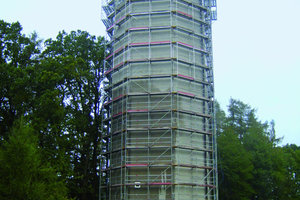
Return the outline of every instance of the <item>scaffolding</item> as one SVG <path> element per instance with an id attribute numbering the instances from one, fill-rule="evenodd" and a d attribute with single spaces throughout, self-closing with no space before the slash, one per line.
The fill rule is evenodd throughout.
<path id="1" fill-rule="evenodd" d="M 105 15 L 103 22 L 106 26 L 109 39 L 107 46 L 109 52 L 105 59 L 105 74 L 110 83 L 105 89 L 110 98 L 105 103 L 106 114 L 105 125 L 106 131 L 102 138 L 102 148 L 100 168 L 100 200 L 109 200 L 218 200 L 217 179 L 216 141 L 214 127 L 214 92 L 211 29 L 212 20 L 216 20 L 216 0 L 105 0 L 102 7 Z"/>

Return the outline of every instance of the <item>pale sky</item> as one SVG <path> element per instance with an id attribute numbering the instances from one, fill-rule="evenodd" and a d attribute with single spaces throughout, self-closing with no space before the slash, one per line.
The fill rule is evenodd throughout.
<path id="1" fill-rule="evenodd" d="M 260 120 L 265 121 L 275 119 L 276 133 L 278 137 L 285 136 L 282 144 L 293 143 L 300 145 L 300 23 L 300 0 L 217 0 L 218 21 L 213 23 L 213 45 L 214 53 L 215 95 L 225 111 L 228 104 L 230 97 L 241 100 L 257 110 L 257 114 Z M 59 31 L 64 30 L 68 32 L 77 29 L 88 31 L 92 35 L 105 36 L 105 29 L 101 21 L 101 0 L 0 0 L 0 19 L 9 22 L 19 21 L 23 27 L 24 33 L 29 34 L 36 31 L 41 39 L 55 38 Z"/>

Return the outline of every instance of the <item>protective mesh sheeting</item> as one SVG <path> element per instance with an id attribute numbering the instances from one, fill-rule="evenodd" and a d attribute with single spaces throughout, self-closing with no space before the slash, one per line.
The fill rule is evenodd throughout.
<path id="1" fill-rule="evenodd" d="M 213 196 L 211 196 L 211 198 L 209 196 L 205 190 L 205 188 L 199 187 L 193 186 L 195 187 L 185 186 L 175 186 L 175 199 L 178 200 L 192 200 L 207 199 L 212 199 Z"/>
<path id="2" fill-rule="evenodd" d="M 148 190 L 146 189 L 148 188 L 142 185 L 140 189 L 134 188 L 134 186 L 130 187 L 128 190 L 128 199 L 133 200 L 150 200 L 148 199 L 155 200 L 170 200 L 175 199 L 172 197 L 171 188 L 168 186 L 159 186 L 161 185 L 154 186 L 150 186 L 152 187 Z"/>
<path id="3" fill-rule="evenodd" d="M 140 148 L 144 147 L 145 148 L 150 147 L 154 148 L 159 147 L 169 147 L 172 145 L 172 141 L 171 130 L 168 129 L 163 131 L 158 130 L 144 131 L 140 130 L 134 131 L 128 131 L 128 136 L 126 139 L 126 144 L 131 147 L 135 147 Z M 148 158 L 145 154 L 146 157 L 141 160 L 145 160 L 141 162 L 146 162 L 153 159 Z"/>

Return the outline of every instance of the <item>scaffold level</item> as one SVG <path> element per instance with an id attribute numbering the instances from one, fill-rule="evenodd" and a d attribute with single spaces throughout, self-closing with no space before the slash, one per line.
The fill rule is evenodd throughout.
<path id="1" fill-rule="evenodd" d="M 106 118 L 104 122 L 104 127 L 106 131 L 102 136 L 102 148 L 100 168 L 100 200 L 218 200 L 216 144 L 214 121 L 214 91 L 211 25 L 216 18 L 216 0 L 104 0 L 102 7 L 104 16 L 102 20 L 106 27 L 108 36 L 107 53 L 105 60 L 105 75 L 109 81 L 109 85 L 104 89 L 110 98 L 105 102 Z"/>

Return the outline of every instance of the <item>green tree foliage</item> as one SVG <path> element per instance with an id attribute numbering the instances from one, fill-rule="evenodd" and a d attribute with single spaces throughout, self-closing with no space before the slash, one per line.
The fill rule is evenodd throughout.
<path id="1" fill-rule="evenodd" d="M 5 199 L 24 200 L 22 199 L 38 200 L 42 199 L 49 200 L 61 200 L 66 199 L 67 190 L 63 182 L 59 181 L 56 173 L 47 162 L 43 161 L 41 152 L 38 146 L 38 138 L 34 133 L 34 129 L 22 122 L 18 122 L 15 127 L 11 129 L 8 140 L 4 142 L 0 148 L 0 199 Z"/>
<path id="2" fill-rule="evenodd" d="M 0 20 L 0 76 L 1 80 L 0 91 L 0 146 L 6 147 L 14 124 L 16 124 L 20 118 L 32 128 L 39 139 L 44 127 L 45 126 L 54 128 L 56 124 L 51 124 L 50 119 L 55 117 L 61 111 L 53 106 L 55 103 L 53 96 L 57 91 L 50 87 L 48 81 L 42 82 L 38 74 L 41 61 L 39 58 L 40 54 L 40 41 L 37 40 L 37 35 L 33 34 L 30 38 L 21 33 L 22 27 L 18 22 L 10 24 Z M 48 163 L 49 157 L 48 155 L 49 149 L 43 147 L 41 140 L 37 140 L 37 145 L 40 150 L 38 153 L 34 152 L 26 152 L 27 154 L 22 162 L 34 165 L 41 163 Z M 58 174 L 57 166 L 50 163 L 49 168 L 42 169 L 47 173 L 53 174 L 57 175 L 57 183 L 62 184 L 62 178 Z M 8 154 L 12 160 L 19 160 L 19 154 L 4 149 L 5 154 Z M 2 165 L 13 166 L 4 156 Z M 48 187 L 53 187 L 44 181 L 49 179 L 46 177 L 42 179 L 40 185 L 44 184 Z M 24 192 L 21 187 L 17 187 L 14 191 L 16 194 Z M 15 137 L 21 140 L 18 135 L 22 135 L 23 131 L 15 131 Z M 56 180 L 54 177 L 49 177 L 54 185 Z M 37 113 L 44 113 L 43 115 L 48 117 L 41 118 Z M 29 140 L 23 140 L 34 146 L 33 141 Z M 25 177 L 23 181 L 31 177 L 29 172 L 29 175 Z M 36 181 L 31 183 L 28 179 L 27 182 L 34 185 Z M 17 169 L 21 171 L 22 164 Z M 41 194 L 47 190 L 40 190 Z M 7 178 L 14 179 L 13 175 Z M 53 142 L 52 146 L 58 147 Z M 25 196 L 23 199 L 31 199 Z M 13 180 L 5 180 L 7 181 L 14 182 Z M 37 157 L 42 161 L 36 160 Z M 28 134 L 32 132 L 27 130 Z M 22 181 L 20 178 L 16 181 Z M 40 106 L 42 103 L 45 107 Z M 62 188 L 65 186 L 57 186 Z M 24 150 L 27 150 L 25 145 Z M 30 156 L 36 156 L 35 158 Z M 34 163 L 35 161 L 39 163 Z"/>
<path id="3" fill-rule="evenodd" d="M 224 130 L 224 132 L 218 137 L 219 165 L 219 173 L 221 182 L 219 190 L 221 199 L 246 199 L 253 194 L 254 190 L 250 183 L 251 180 L 253 180 L 253 176 L 252 172 L 254 167 L 251 161 L 251 156 L 243 147 L 235 132 L 229 127 Z"/>
<path id="4" fill-rule="evenodd" d="M 1 80 L 0 93 L 0 147 L 7 142 L 14 123 L 21 118 L 34 130 L 38 139 L 37 143 L 40 150 L 42 162 L 46 162 L 57 175 L 57 181 L 66 183 L 68 191 L 68 196 L 78 199 L 98 199 L 99 170 L 98 166 L 99 160 L 102 117 L 103 87 L 103 71 L 104 41 L 102 37 L 97 38 L 84 31 L 73 31 L 69 34 L 63 32 L 59 33 L 56 39 L 47 39 L 43 48 L 35 33 L 30 38 L 21 33 L 22 28 L 19 23 L 7 23 L 0 20 L 0 51 L 1 55 L 0 66 L 0 76 Z"/>
<path id="5" fill-rule="evenodd" d="M 287 168 L 286 175 L 286 184 L 282 186 L 286 196 L 290 199 L 300 199 L 300 151 L 300 147 L 293 144 L 291 145 L 287 145 L 281 148 L 281 150 L 285 153 L 286 165 L 286 170 Z"/>
<path id="6" fill-rule="evenodd" d="M 228 108 L 228 114 L 221 110 L 220 106 L 216 104 L 216 112 L 218 143 L 218 157 L 219 179 L 219 185 L 220 199 L 229 200 L 239 199 L 264 200 L 274 200 L 299 199 L 299 168 L 300 164 L 298 147 L 295 145 L 283 147 L 277 146 L 280 140 L 276 138 L 275 131 L 275 125 L 274 121 L 262 123 L 257 117 L 254 110 L 248 105 L 238 100 L 231 99 Z"/>
<path id="7" fill-rule="evenodd" d="M 97 166 L 99 162 L 100 148 L 100 141 L 102 114 L 102 108 L 103 96 L 102 87 L 103 76 L 104 42 L 103 38 L 89 35 L 87 32 L 79 31 L 73 31 L 69 34 L 63 32 L 59 33 L 56 40 L 49 39 L 45 42 L 46 48 L 42 55 L 48 65 L 47 70 L 57 69 L 56 73 L 63 75 L 62 80 L 56 87 L 60 93 L 60 98 L 64 105 L 66 118 L 65 121 L 65 130 L 69 144 L 68 149 L 72 150 L 69 153 L 71 165 L 73 170 L 68 182 L 72 197 L 77 197 L 81 199 L 96 199 L 98 194 L 99 179 Z"/>
<path id="8" fill-rule="evenodd" d="M 26 37 L 25 35 L 21 34 L 22 27 L 18 22 L 10 24 L 0 20 L 0 81 L 1 79 L 0 89 L 0 140 L 6 139 L 9 128 L 11 128 L 15 120 L 28 113 L 30 109 L 32 101 L 31 83 L 30 74 L 33 70 L 32 65 L 35 61 L 35 58 L 39 52 L 38 45 L 35 34 L 33 34 L 31 38 Z"/>

